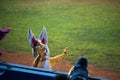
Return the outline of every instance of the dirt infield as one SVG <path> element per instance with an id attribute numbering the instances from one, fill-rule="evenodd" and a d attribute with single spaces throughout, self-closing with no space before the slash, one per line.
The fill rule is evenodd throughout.
<path id="1" fill-rule="evenodd" d="M 21 52 L 15 53 L 8 51 L 2 48 L 0 48 L 0 52 L 4 53 L 0 56 L 0 60 L 13 63 L 18 64 L 30 66 L 32 66 L 32 63 L 33 59 L 32 55 L 29 55 Z M 99 77 L 106 78 L 110 80 L 119 80 L 120 78 L 120 72 L 117 72 L 103 69 L 96 67 L 90 64 L 89 64 L 88 68 L 89 74 L 90 76 Z M 69 69 L 74 65 L 72 64 L 68 61 L 63 60 L 63 61 L 60 62 L 53 67 L 53 70 L 67 72 L 69 71 Z"/>

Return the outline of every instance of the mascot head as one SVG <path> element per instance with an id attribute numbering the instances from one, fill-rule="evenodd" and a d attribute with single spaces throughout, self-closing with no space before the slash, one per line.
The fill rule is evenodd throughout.
<path id="1" fill-rule="evenodd" d="M 42 56 L 41 57 L 41 59 L 47 57 L 48 59 L 50 52 L 49 54 L 49 49 L 47 45 L 48 43 L 48 41 L 46 29 L 47 28 L 43 27 L 42 32 L 40 34 L 39 38 L 36 38 L 32 32 L 32 31 L 30 28 L 28 31 L 28 41 L 30 45 L 33 49 L 32 55 L 35 57 L 38 55 Z"/>

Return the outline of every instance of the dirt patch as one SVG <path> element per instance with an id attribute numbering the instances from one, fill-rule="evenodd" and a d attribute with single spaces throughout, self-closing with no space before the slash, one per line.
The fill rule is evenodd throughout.
<path id="1" fill-rule="evenodd" d="M 29 55 L 25 53 L 20 52 L 14 53 L 6 50 L 2 48 L 0 48 L 0 52 L 2 52 L 2 55 L 0 56 L 0 60 L 13 63 L 18 64 L 30 66 L 32 66 L 32 62 L 34 58 L 33 59 L 32 55 Z M 90 76 L 99 77 L 106 78 L 110 80 L 119 80 L 120 78 L 120 72 L 112 71 L 99 68 L 94 66 L 90 64 L 89 64 L 88 68 L 89 74 Z M 72 64 L 68 61 L 62 60 L 64 61 L 61 61 L 54 66 L 53 69 L 53 70 L 65 72 L 66 72 L 70 71 L 68 70 L 74 65 Z"/>

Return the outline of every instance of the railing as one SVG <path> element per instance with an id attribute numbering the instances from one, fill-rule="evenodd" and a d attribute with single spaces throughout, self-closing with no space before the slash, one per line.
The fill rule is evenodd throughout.
<path id="1" fill-rule="evenodd" d="M 54 77 L 58 74 L 66 74 L 67 76 L 67 73 L 65 72 L 60 72 L 52 70 L 46 70 L 41 68 L 37 68 L 23 65 L 9 63 L 0 61 L 0 80 L 53 80 Z M 106 80 L 108 79 L 98 78 L 89 77 L 89 80 Z"/>

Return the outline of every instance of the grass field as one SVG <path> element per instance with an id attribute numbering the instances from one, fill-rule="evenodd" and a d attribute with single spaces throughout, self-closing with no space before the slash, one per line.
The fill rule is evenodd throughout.
<path id="1" fill-rule="evenodd" d="M 12 31 L 10 33 L 5 39 L 0 41 L 0 47 L 2 47 L 11 51 L 16 52 L 25 52 L 31 55 L 31 48 L 28 43 L 27 36 L 27 32 L 29 27 L 31 28 L 34 34 L 35 34 L 38 38 L 41 31 L 43 25 L 45 25 L 47 29 L 47 31 L 49 42 L 49 47 L 51 52 L 51 56 L 53 56 L 62 53 L 64 48 L 68 47 L 69 51 L 69 55 L 67 59 L 68 60 L 74 63 L 75 63 L 78 57 L 82 55 L 84 55 L 89 58 L 89 63 L 101 67 L 112 70 L 120 71 L 120 21 L 120 4 L 118 3 L 113 3 L 105 2 L 107 3 L 90 2 L 92 3 L 86 2 L 71 2 L 68 0 L 33 0 L 0 0 L 0 27 L 4 28 L 9 27 L 11 27 Z"/>

